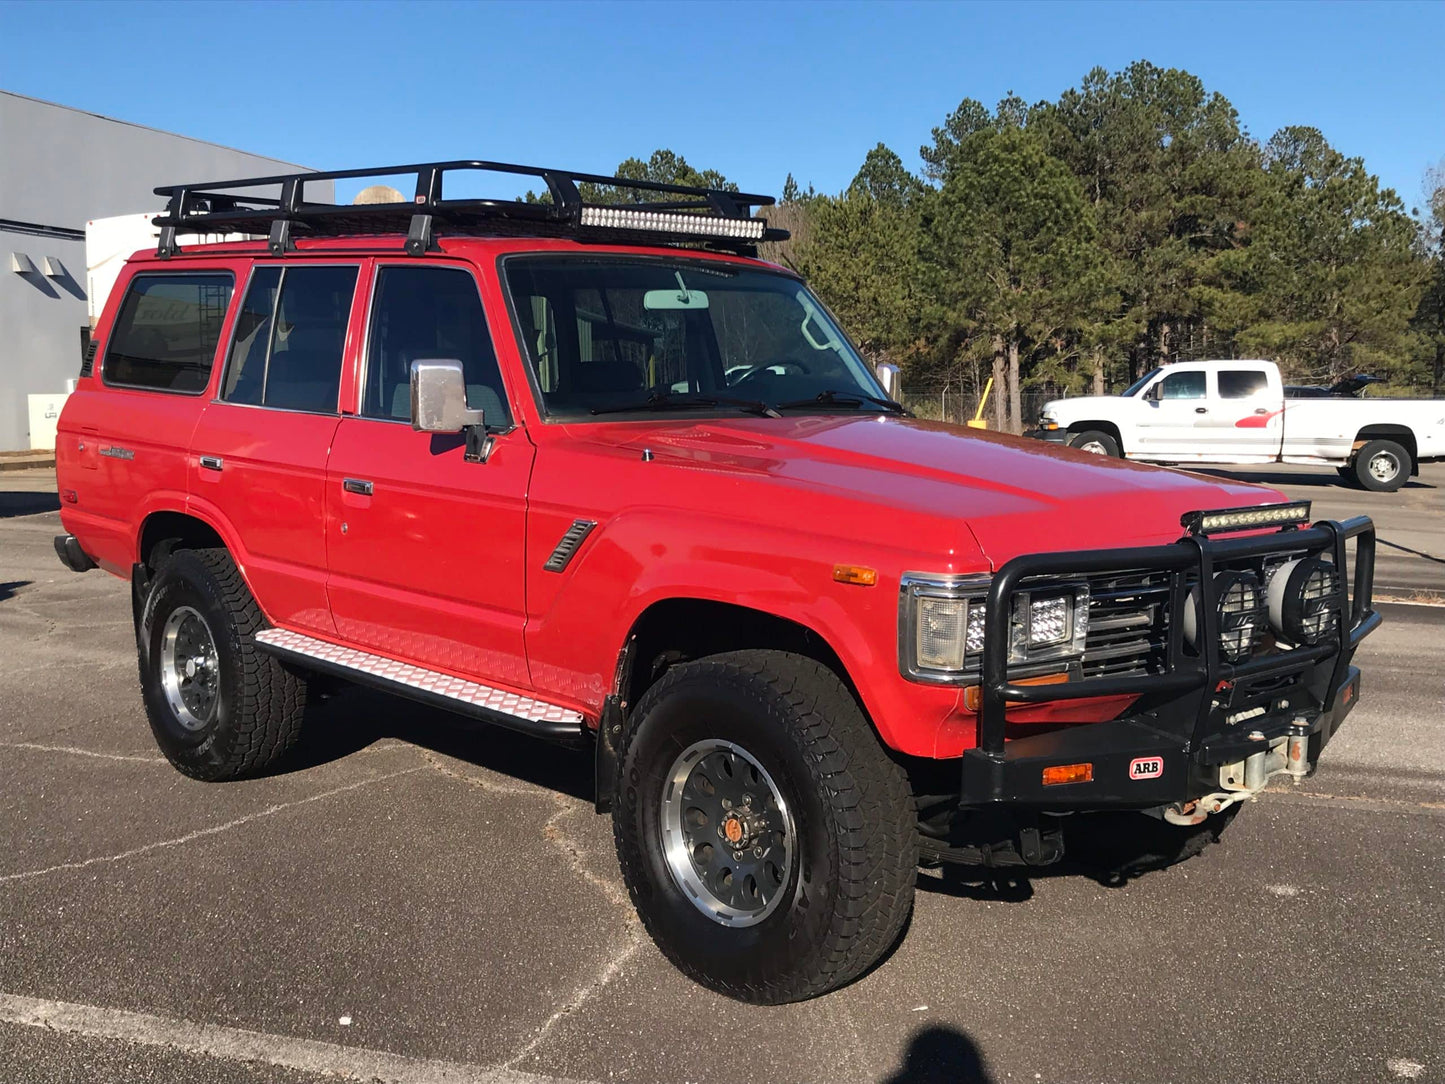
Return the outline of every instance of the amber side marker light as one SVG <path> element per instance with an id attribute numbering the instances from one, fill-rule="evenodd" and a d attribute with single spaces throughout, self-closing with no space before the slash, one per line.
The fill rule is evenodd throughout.
<path id="1" fill-rule="evenodd" d="M 833 578 L 836 582 L 855 585 L 866 586 L 876 585 L 878 575 L 876 569 L 860 566 L 837 564 L 833 570 Z"/>
<path id="2" fill-rule="evenodd" d="M 1042 782 L 1043 786 L 1087 782 L 1091 782 L 1093 778 L 1093 767 L 1091 763 L 1078 763 L 1067 765 L 1057 765 L 1044 768 L 1042 772 Z"/>
<path id="3" fill-rule="evenodd" d="M 1022 686 L 1063 684 L 1069 682 L 1069 676 L 1067 672 L 1034 677 L 1018 679 L 1012 683 Z M 968 711 L 977 712 L 981 707 L 981 686 L 971 685 L 964 688 L 964 706 Z"/>

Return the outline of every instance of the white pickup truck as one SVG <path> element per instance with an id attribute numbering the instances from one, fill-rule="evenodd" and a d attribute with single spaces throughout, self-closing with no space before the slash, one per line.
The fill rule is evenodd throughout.
<path id="1" fill-rule="evenodd" d="M 1041 411 L 1038 428 L 1027 434 L 1099 454 L 1157 463 L 1257 464 L 1275 462 L 1334 466 L 1342 477 L 1372 490 L 1393 491 L 1403 485 L 1423 461 L 1445 458 L 1445 400 L 1358 399 L 1348 395 L 1295 398 L 1287 395 L 1276 364 L 1260 360 L 1208 360 L 1173 364 L 1150 372 L 1120 395 L 1079 397 L 1050 401 Z"/>

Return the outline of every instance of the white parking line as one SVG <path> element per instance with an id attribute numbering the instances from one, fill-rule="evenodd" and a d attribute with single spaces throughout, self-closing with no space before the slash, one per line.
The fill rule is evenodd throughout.
<path id="1" fill-rule="evenodd" d="M 0 1023 L 37 1027 L 66 1034 L 128 1042 L 239 1062 L 256 1062 L 349 1080 L 395 1084 L 583 1084 L 519 1071 L 443 1060 L 414 1058 L 387 1052 L 102 1007 L 0 993 Z"/>
<path id="2" fill-rule="evenodd" d="M 275 804 L 224 823 L 197 830 L 182 836 L 150 843 L 114 854 L 99 856 L 79 861 L 62 863 L 43 868 L 7 874 L 0 877 L 0 883 L 27 879 L 61 871 L 81 869 L 97 864 L 117 862 L 158 849 L 176 846 L 201 838 L 227 831 L 240 825 L 296 807 L 375 783 L 425 770 L 421 766 L 358 781 L 292 801 Z"/>

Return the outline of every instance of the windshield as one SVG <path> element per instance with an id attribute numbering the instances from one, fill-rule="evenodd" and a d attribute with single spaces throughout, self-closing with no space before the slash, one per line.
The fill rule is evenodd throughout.
<path id="1" fill-rule="evenodd" d="M 775 405 L 807 410 L 874 409 L 883 393 L 872 373 L 806 288 L 791 276 L 717 262 L 590 256 L 509 258 L 503 267 L 529 364 L 549 417 L 572 420 L 659 408 L 728 411 L 745 407 L 759 414 Z"/>
<path id="2" fill-rule="evenodd" d="M 1128 397 L 1136 395 L 1143 387 L 1159 374 L 1161 370 L 1156 368 L 1146 374 L 1120 394 L 1124 397 Z"/>

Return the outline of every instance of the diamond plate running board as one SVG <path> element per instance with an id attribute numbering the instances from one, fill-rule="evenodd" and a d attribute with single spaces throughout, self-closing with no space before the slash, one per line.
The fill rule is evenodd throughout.
<path id="1" fill-rule="evenodd" d="M 281 629 L 269 628 L 254 635 L 259 647 L 287 661 L 376 687 L 403 697 L 508 727 L 529 734 L 557 739 L 576 738 L 583 733 L 584 721 L 581 712 L 438 672 Z"/>

